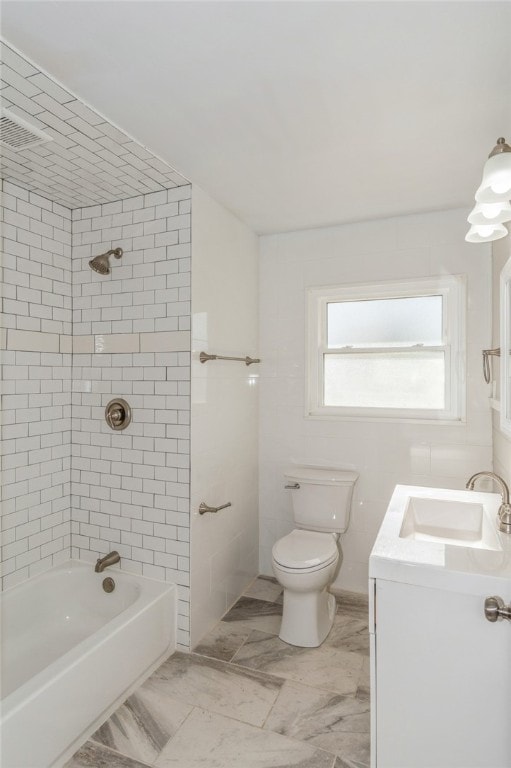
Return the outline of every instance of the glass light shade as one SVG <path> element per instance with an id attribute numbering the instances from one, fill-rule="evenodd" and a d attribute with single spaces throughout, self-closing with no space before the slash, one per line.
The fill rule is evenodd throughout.
<path id="1" fill-rule="evenodd" d="M 487 159 L 484 168 L 482 182 L 475 195 L 476 201 L 482 203 L 493 203 L 510 201 L 511 196 L 511 152 L 501 152 Z"/>
<path id="2" fill-rule="evenodd" d="M 490 224 L 492 223 L 484 225 L 472 225 L 469 231 L 465 237 L 465 241 L 473 243 L 481 243 L 493 241 L 505 237 L 509 232 L 503 224 Z"/>
<path id="3" fill-rule="evenodd" d="M 511 220 L 511 205 L 509 201 L 494 203 L 477 203 L 469 215 L 467 219 L 469 223 L 474 224 L 487 225 L 505 222 Z"/>

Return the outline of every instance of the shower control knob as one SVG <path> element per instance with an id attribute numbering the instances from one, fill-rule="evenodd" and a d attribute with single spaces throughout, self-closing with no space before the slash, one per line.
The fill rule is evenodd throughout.
<path id="1" fill-rule="evenodd" d="M 124 412 L 121 408 L 113 408 L 110 412 L 110 418 L 116 427 L 117 426 L 122 423 Z"/>
<path id="2" fill-rule="evenodd" d="M 108 403 L 105 410 L 105 418 L 107 423 L 110 428 L 117 431 L 125 429 L 131 421 L 131 408 L 127 402 L 121 398 L 115 398 Z"/>
<path id="3" fill-rule="evenodd" d="M 505 619 L 511 622 L 511 605 L 507 606 L 504 602 L 503 599 L 497 596 L 487 597 L 484 604 L 484 611 L 486 619 L 493 623 Z"/>

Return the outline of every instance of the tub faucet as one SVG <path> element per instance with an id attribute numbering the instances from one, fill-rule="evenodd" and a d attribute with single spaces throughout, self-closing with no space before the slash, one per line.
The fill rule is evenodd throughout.
<path id="1" fill-rule="evenodd" d="M 108 567 L 120 562 L 120 556 L 117 551 L 113 551 L 106 555 L 102 558 L 98 558 L 95 567 L 95 572 L 101 573 Z"/>
<path id="2" fill-rule="evenodd" d="M 502 503 L 499 508 L 498 515 L 499 530 L 504 533 L 511 534 L 511 513 L 510 494 L 509 489 L 505 481 L 498 475 L 490 471 L 483 471 L 477 473 L 470 477 L 466 484 L 466 489 L 473 490 L 476 480 L 481 477 L 488 477 L 495 481 L 500 487 L 502 498 Z"/>

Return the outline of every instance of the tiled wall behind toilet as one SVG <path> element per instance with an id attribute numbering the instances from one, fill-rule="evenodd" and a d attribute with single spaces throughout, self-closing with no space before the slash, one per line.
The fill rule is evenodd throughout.
<path id="1" fill-rule="evenodd" d="M 68 209 L 8 182 L 2 182 L 2 291 L 3 305 L 1 354 L 2 358 L 2 550 L 2 588 L 7 588 L 69 557 L 71 524 L 70 519 L 71 403 L 71 215 Z"/>
<path id="2" fill-rule="evenodd" d="M 260 454 L 260 566 L 262 573 L 271 574 L 271 549 L 274 541 L 293 528 L 289 494 L 284 489 L 283 472 L 292 462 L 355 467 L 360 475 L 354 494 L 351 523 L 348 533 L 342 536 L 344 562 L 335 586 L 362 592 L 367 590 L 369 555 L 395 484 L 405 484 L 462 488 L 471 473 L 492 467 L 492 439 L 488 397 L 491 390 L 482 377 L 481 350 L 490 344 L 491 269 L 489 245 L 465 244 L 466 211 L 455 210 L 261 237 L 260 292 L 261 353 Z M 467 317 L 467 418 L 464 424 L 417 423 L 313 419 L 305 417 L 305 314 L 307 287 L 359 283 L 441 275 L 465 274 L 468 286 Z"/>
<path id="3" fill-rule="evenodd" d="M 91 560 L 114 549 L 120 552 L 122 567 L 142 575 L 175 582 L 179 589 L 178 643 L 185 648 L 189 643 L 189 503 L 190 342 L 190 185 L 73 211 L 73 327 L 75 333 L 73 363 L 73 455 L 72 460 L 73 556 Z M 115 396 L 124 397 L 133 409 L 133 419 L 126 431 L 112 432 L 104 418 L 105 405 Z M 120 260 L 111 258 L 111 275 L 103 276 L 92 271 L 88 264 L 89 258 L 119 246 L 125 252 Z"/>

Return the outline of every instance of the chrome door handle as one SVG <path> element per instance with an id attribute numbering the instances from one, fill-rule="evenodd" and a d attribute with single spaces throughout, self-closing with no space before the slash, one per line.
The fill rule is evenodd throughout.
<path id="1" fill-rule="evenodd" d="M 486 619 L 491 622 L 495 622 L 504 620 L 511 621 L 511 604 L 507 605 L 504 603 L 503 599 L 497 596 L 493 596 L 485 599 L 484 606 L 484 611 Z"/>
<path id="2" fill-rule="evenodd" d="M 206 513 L 216 513 L 221 510 L 226 508 L 232 506 L 231 501 L 225 504 L 217 507 L 212 507 L 203 502 L 199 506 L 199 514 L 202 515 Z"/>
<path id="3" fill-rule="evenodd" d="M 295 483 L 287 484 L 283 487 L 286 489 L 300 489 L 300 484 L 296 482 Z"/>

